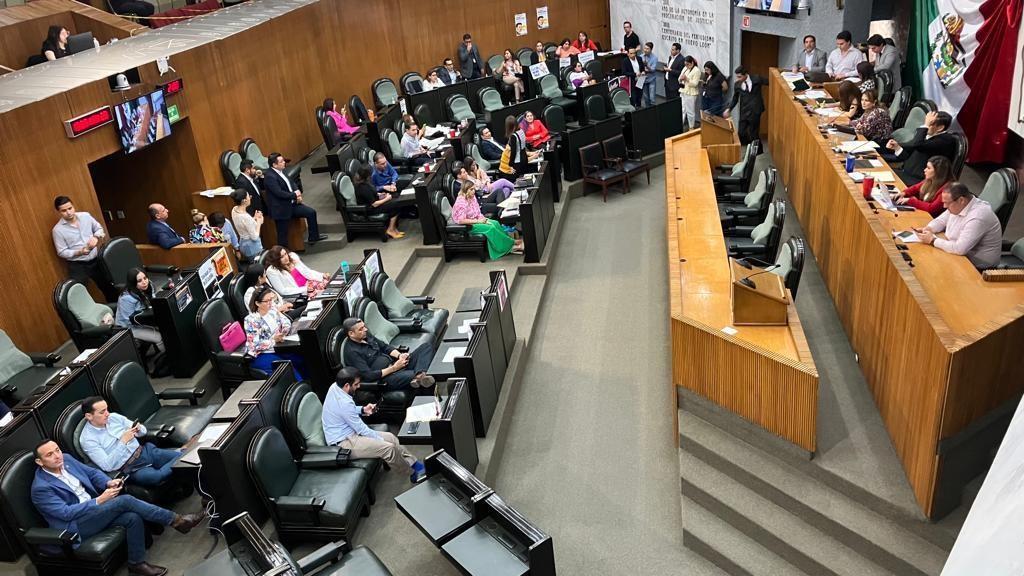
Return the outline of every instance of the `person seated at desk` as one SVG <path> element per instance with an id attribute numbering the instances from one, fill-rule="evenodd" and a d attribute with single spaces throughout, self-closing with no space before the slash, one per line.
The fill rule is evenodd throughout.
<path id="1" fill-rule="evenodd" d="M 498 204 L 504 200 L 507 196 L 500 190 L 496 190 L 492 192 L 488 192 L 484 186 L 479 186 L 471 180 L 466 168 L 467 164 L 464 164 L 458 168 L 456 176 L 459 186 L 459 190 L 468 182 L 472 182 L 476 190 L 481 209 L 485 216 L 491 218 L 495 218 L 500 211 Z M 502 179 L 503 183 L 509 181 Z"/>
<path id="2" fill-rule="evenodd" d="M 490 177 L 476 162 L 470 155 L 464 159 L 462 168 L 458 175 L 459 181 L 467 179 L 473 182 L 481 196 L 485 196 L 489 195 L 492 201 L 496 204 L 509 197 L 514 189 L 514 183 L 506 179 L 498 178 L 492 182 Z M 463 179 L 463 171 L 466 175 Z"/>
<path id="3" fill-rule="evenodd" d="M 431 155 L 429 150 L 422 144 L 418 125 L 414 122 L 406 125 L 406 130 L 401 141 L 401 147 L 403 155 L 410 160 L 411 164 L 415 166 L 421 166 L 431 162 Z"/>
<path id="4" fill-rule="evenodd" d="M 398 225 L 401 209 L 396 205 L 397 199 L 397 193 L 376 190 L 370 181 L 371 173 L 369 166 L 360 166 L 354 177 L 356 199 L 359 204 L 369 208 L 369 215 L 382 213 L 389 215 L 389 224 L 385 232 L 390 238 L 397 239 L 404 238 L 406 234 L 398 229 Z"/>
<path id="5" fill-rule="evenodd" d="M 398 173 L 388 161 L 383 152 L 377 152 L 374 156 L 374 168 L 371 177 L 371 182 L 377 192 L 384 192 L 395 193 L 399 191 L 397 185 L 399 178 Z"/>
<path id="6" fill-rule="evenodd" d="M 460 71 L 455 68 L 452 58 L 444 58 L 443 63 L 442 70 L 440 70 L 439 75 L 442 82 L 446 85 L 450 85 L 463 80 Z"/>
<path id="7" fill-rule="evenodd" d="M 541 120 L 537 119 L 532 111 L 527 110 L 524 115 L 524 132 L 528 149 L 537 150 L 541 148 L 551 139 L 551 135 L 546 127 Z"/>
<path id="8" fill-rule="evenodd" d="M 598 46 L 594 41 L 590 40 L 588 34 L 584 31 L 580 31 L 576 40 L 572 42 L 572 47 L 576 49 L 580 53 L 591 51 L 598 51 Z"/>
<path id="9" fill-rule="evenodd" d="M 839 93 L 838 103 L 826 104 L 822 107 L 838 107 L 843 112 L 833 120 L 833 124 L 836 125 L 848 124 L 853 121 L 859 119 L 863 113 L 862 103 L 862 96 L 857 85 L 849 81 L 845 81 L 840 84 L 838 91 Z"/>
<path id="10" fill-rule="evenodd" d="M 265 259 L 266 275 L 271 286 L 282 295 L 291 296 L 305 294 L 310 298 L 314 298 L 325 288 L 330 275 L 313 270 L 304 264 L 296 253 L 291 252 L 284 247 L 276 244 L 268 250 Z"/>
<path id="11" fill-rule="evenodd" d="M 240 248 L 240 243 L 239 236 L 233 225 L 231 220 L 228 220 L 222 212 L 217 211 L 211 213 L 208 217 L 209 225 L 215 230 L 220 230 L 228 243 L 231 244 L 237 259 L 242 260 L 242 255 Z"/>
<path id="12" fill-rule="evenodd" d="M 264 212 L 262 193 L 262 184 L 263 176 L 262 171 L 256 168 L 253 164 L 251 160 L 243 160 L 240 165 L 240 173 L 233 183 L 235 189 L 243 190 L 249 195 L 249 202 L 245 208 L 250 215 L 255 216 L 257 212 Z"/>
<path id="13" fill-rule="evenodd" d="M 286 360 L 291 361 L 296 380 L 304 380 L 306 370 L 303 357 L 297 353 L 276 351 L 275 347 L 291 332 L 292 322 L 288 315 L 279 312 L 277 306 L 278 297 L 268 285 L 256 289 L 249 304 L 250 313 L 244 318 L 243 325 L 246 336 L 245 353 L 253 358 L 251 366 L 268 374 L 273 371 L 273 362 Z"/>
<path id="14" fill-rule="evenodd" d="M 174 230 L 167 222 L 169 212 L 166 207 L 159 203 L 155 203 L 148 206 L 148 212 L 150 216 L 150 220 L 147 225 L 147 236 L 150 243 L 159 245 L 162 249 L 170 249 L 177 245 L 185 243 L 185 239 Z"/>
<path id="15" fill-rule="evenodd" d="M 215 243 L 227 243 L 227 238 L 221 229 L 211 226 L 205 214 L 196 209 L 192 209 L 191 214 L 193 223 L 193 227 L 190 231 L 190 243 L 196 244 Z"/>
<path id="16" fill-rule="evenodd" d="M 411 470 L 410 480 L 414 483 L 420 482 L 426 475 L 424 464 L 409 452 L 394 435 L 388 432 L 379 432 L 369 428 L 360 417 L 372 415 L 376 408 L 376 404 L 368 404 L 361 407 L 356 405 L 352 396 L 360 387 L 361 381 L 358 370 L 352 367 L 345 367 L 338 372 L 335 382 L 328 389 L 322 411 L 322 426 L 327 444 L 349 450 L 351 459 L 380 458 L 394 471 L 406 469 Z"/>
<path id="17" fill-rule="evenodd" d="M 547 58 L 545 50 L 544 43 L 539 40 L 535 45 L 535 50 L 532 52 L 530 57 L 531 65 L 533 65 L 546 62 Z"/>
<path id="18" fill-rule="evenodd" d="M 946 252 L 953 254 L 966 256 L 973 265 L 980 270 L 995 267 L 1000 261 L 1002 237 L 1002 230 L 998 218 L 988 203 L 974 196 L 967 186 L 959 182 L 953 182 L 948 185 L 941 194 L 946 211 L 921 229 L 914 229 L 922 243 L 932 245 Z M 937 237 L 936 234 L 945 231 L 946 239 Z"/>
<path id="19" fill-rule="evenodd" d="M 863 114 L 857 119 L 850 121 L 849 128 L 857 134 L 868 140 L 888 139 L 892 133 L 891 117 L 887 109 L 879 102 L 877 93 L 873 90 L 867 90 L 860 96 L 860 103 Z"/>
<path id="20" fill-rule="evenodd" d="M 38 466 L 31 487 L 31 501 L 51 529 L 77 533 L 81 539 L 73 545 L 76 549 L 82 543 L 112 526 L 124 527 L 127 546 L 128 574 L 144 576 L 161 576 L 167 573 L 167 568 L 146 563 L 146 531 L 143 521 L 171 527 L 183 534 L 187 533 L 206 517 L 204 512 L 180 515 L 121 493 L 124 481 L 110 479 L 106 474 L 77 460 L 71 456 L 63 454 L 56 442 L 46 439 L 34 446 L 35 461 Z"/>
<path id="21" fill-rule="evenodd" d="M 322 107 L 326 115 L 330 117 L 334 120 L 336 128 L 336 137 L 343 140 L 347 140 L 355 133 L 359 131 L 359 126 L 348 123 L 346 107 L 342 106 L 340 113 L 337 109 L 337 104 L 333 98 L 326 98 L 323 103 Z"/>
<path id="22" fill-rule="evenodd" d="M 287 314 L 291 320 L 299 319 L 306 305 L 296 307 L 294 303 L 286 300 L 269 285 L 265 270 L 257 279 L 255 284 L 246 289 L 243 297 L 243 301 L 247 306 L 252 299 L 256 291 L 263 287 L 267 287 L 275 297 L 274 306 L 280 314 Z"/>
<path id="23" fill-rule="evenodd" d="M 248 213 L 251 205 L 251 196 L 246 190 L 236 189 L 231 194 L 231 198 L 235 205 L 231 211 L 231 218 L 238 235 L 238 249 L 246 260 L 253 261 L 263 249 L 260 230 L 264 221 L 264 217 L 261 211 L 255 211 L 255 216 Z"/>
<path id="24" fill-rule="evenodd" d="M 314 244 L 328 238 L 326 234 L 319 234 L 316 210 L 303 203 L 302 192 L 283 171 L 287 163 L 286 159 L 279 153 L 273 152 L 268 157 L 270 169 L 264 178 L 264 185 L 267 195 L 267 202 L 271 217 L 275 220 L 278 243 L 287 247 L 288 233 L 292 218 L 305 218 L 308 228 L 308 234 L 307 243 Z"/>
<path id="25" fill-rule="evenodd" d="M 101 396 L 93 396 L 81 401 L 81 408 L 87 423 L 83 428 L 79 440 L 83 451 L 95 465 L 106 473 L 127 474 L 127 482 L 143 486 L 155 486 L 170 478 L 173 464 L 195 443 L 197 436 L 177 450 L 159 448 L 151 443 L 141 444 L 138 439 L 147 433 L 146 427 L 140 423 L 133 426 L 133 422 L 121 414 L 109 411 L 107 402 Z"/>
<path id="26" fill-rule="evenodd" d="M 845 30 L 839 33 L 836 38 L 836 48 L 829 55 L 826 63 L 825 72 L 837 81 L 857 76 L 857 64 L 865 60 L 864 54 L 852 46 L 852 34 Z"/>
<path id="27" fill-rule="evenodd" d="M 487 126 L 483 126 L 480 131 L 480 139 L 478 147 L 481 155 L 484 159 L 490 162 L 499 162 L 506 145 L 494 139 L 491 129 Z"/>
<path id="28" fill-rule="evenodd" d="M 568 78 L 570 83 L 577 88 L 584 85 L 589 85 L 596 84 L 590 73 L 583 69 L 583 63 L 577 62 L 574 67 L 572 72 L 570 72 Z"/>
<path id="29" fill-rule="evenodd" d="M 569 38 L 564 38 L 556 49 L 556 57 L 560 58 L 569 58 L 572 56 L 579 54 L 579 50 L 571 45 L 571 42 Z"/>
<path id="30" fill-rule="evenodd" d="M 438 70 L 434 69 L 429 71 L 426 78 L 423 83 L 423 91 L 429 91 L 441 88 L 443 88 L 446 84 L 440 77 Z"/>
<path id="31" fill-rule="evenodd" d="M 910 206 L 918 210 L 926 211 L 934 217 L 940 216 L 944 209 L 942 194 L 953 180 L 951 163 L 947 158 L 940 156 L 935 156 L 929 159 L 924 170 L 924 180 L 892 195 L 894 200 L 897 204 Z"/>
<path id="32" fill-rule="evenodd" d="M 424 344 L 407 353 L 401 353 L 396 349 L 370 335 L 363 320 L 351 316 L 343 322 L 342 327 L 348 339 L 353 345 L 346 346 L 343 359 L 346 366 L 354 368 L 361 379 L 373 382 L 384 382 L 389 390 L 398 390 L 410 388 L 428 388 L 434 385 L 434 378 L 425 372 L 430 365 L 434 351 L 431 344 Z"/>
<path id="33" fill-rule="evenodd" d="M 509 48 L 503 52 L 503 61 L 496 72 L 506 87 L 511 86 L 514 90 L 515 103 L 519 103 L 525 90 L 525 86 L 522 79 L 523 71 L 522 65 Z"/>
<path id="34" fill-rule="evenodd" d="M 874 67 L 874 65 L 867 61 L 863 61 L 857 64 L 857 73 L 860 80 L 858 84 L 859 90 L 863 93 L 869 90 L 877 90 L 877 82 Z"/>
<path id="35" fill-rule="evenodd" d="M 911 142 L 902 146 L 891 138 L 886 144 L 886 148 L 893 151 L 893 155 L 882 155 L 886 160 L 891 161 L 895 160 L 904 162 L 897 174 L 905 184 L 910 185 L 921 181 L 925 177 L 923 172 L 926 162 L 932 157 L 938 155 L 952 160 L 956 154 L 957 144 L 955 138 L 947 131 L 952 121 L 952 116 L 944 111 L 926 113 L 924 126 L 918 128 Z"/>
<path id="36" fill-rule="evenodd" d="M 64 27 L 57 25 L 51 25 L 48 30 L 47 36 L 42 45 L 41 49 L 41 53 L 47 60 L 52 61 L 63 57 L 67 55 L 67 42 L 69 35 L 69 31 Z"/>
<path id="37" fill-rule="evenodd" d="M 824 51 L 816 47 L 816 37 L 813 35 L 806 35 L 803 39 L 803 49 L 799 54 L 796 62 L 792 67 L 791 71 L 795 73 L 798 72 L 807 74 L 816 73 L 824 73 L 828 56 Z"/>
<path id="38" fill-rule="evenodd" d="M 484 216 L 476 196 L 476 187 L 471 181 L 465 180 L 462 184 L 455 202 L 451 211 L 451 223 L 471 226 L 471 233 L 485 236 L 490 259 L 496 260 L 509 253 L 522 254 L 524 245 L 521 239 L 513 239 L 499 222 Z"/>
<path id="39" fill-rule="evenodd" d="M 128 270 L 124 289 L 118 298 L 115 320 L 115 326 L 131 330 L 133 337 L 137 340 L 154 344 L 159 351 L 163 352 L 165 348 L 162 339 L 162 335 L 156 327 L 141 323 L 137 315 L 152 311 L 151 303 L 156 291 L 145 272 L 138 268 L 132 268 Z"/>

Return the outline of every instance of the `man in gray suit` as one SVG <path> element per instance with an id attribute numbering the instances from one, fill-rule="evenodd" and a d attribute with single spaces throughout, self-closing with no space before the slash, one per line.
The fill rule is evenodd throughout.
<path id="1" fill-rule="evenodd" d="M 812 35 L 806 35 L 803 40 L 804 49 L 799 54 L 796 62 L 792 68 L 792 72 L 800 72 L 805 74 L 812 73 L 824 73 L 828 57 L 827 53 L 821 50 L 816 47 L 816 38 Z"/>
<path id="2" fill-rule="evenodd" d="M 463 42 L 459 46 L 458 54 L 459 54 L 461 72 L 464 79 L 468 80 L 482 77 L 484 67 L 484 63 L 480 55 L 478 48 L 473 44 L 471 35 L 467 33 L 463 37 Z"/>
<path id="3" fill-rule="evenodd" d="M 679 97 L 679 77 L 684 65 L 684 57 L 681 53 L 681 45 L 678 43 L 673 43 L 670 50 L 670 57 L 664 68 L 665 74 L 665 95 L 667 99 L 670 99 Z"/>
<path id="4" fill-rule="evenodd" d="M 870 37 L 867 42 L 870 51 L 876 54 L 874 65 L 876 73 L 881 70 L 887 70 L 891 73 L 893 80 L 893 92 L 897 91 L 902 87 L 901 74 L 901 61 L 896 47 L 887 44 L 881 35 L 875 34 Z"/>

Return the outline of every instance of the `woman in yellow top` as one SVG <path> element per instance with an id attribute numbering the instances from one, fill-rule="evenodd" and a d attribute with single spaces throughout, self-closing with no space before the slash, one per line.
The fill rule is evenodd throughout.
<path id="1" fill-rule="evenodd" d="M 684 119 L 688 119 L 688 126 L 691 130 L 695 128 L 699 117 L 697 110 L 699 91 L 699 86 L 702 75 L 696 61 L 693 57 L 688 55 L 684 59 L 684 68 L 681 72 L 678 81 L 680 87 L 679 91 L 682 103 L 682 111 Z"/>

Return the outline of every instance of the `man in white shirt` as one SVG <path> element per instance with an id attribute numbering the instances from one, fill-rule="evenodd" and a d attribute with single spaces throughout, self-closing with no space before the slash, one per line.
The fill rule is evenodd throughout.
<path id="1" fill-rule="evenodd" d="M 156 486 L 170 478 L 172 466 L 189 446 L 183 446 L 181 450 L 173 450 L 158 448 L 150 443 L 141 444 L 138 439 L 147 433 L 146 427 L 140 423 L 134 426 L 132 421 L 120 414 L 109 412 L 107 402 L 97 395 L 82 401 L 81 407 L 87 423 L 83 428 L 79 440 L 82 450 L 97 467 L 108 473 L 127 473 L 131 483 L 146 486 Z"/>
<path id="2" fill-rule="evenodd" d="M 59 196 L 54 199 L 54 206 L 61 218 L 52 230 L 52 238 L 58 256 L 67 261 L 69 277 L 85 285 L 91 277 L 108 301 L 115 301 L 119 294 L 107 281 L 98 256 L 100 245 L 106 237 L 103 228 L 89 213 L 76 211 L 71 199 L 66 196 Z"/>
<path id="3" fill-rule="evenodd" d="M 411 481 L 416 484 L 425 477 L 425 469 L 423 464 L 405 448 L 393 434 L 386 432 L 378 432 L 368 427 L 362 420 L 361 416 L 374 414 L 376 404 L 368 404 L 362 407 L 356 405 L 351 395 L 359 389 L 361 382 L 358 371 L 351 367 L 345 367 L 338 372 L 335 383 L 330 386 L 324 402 L 322 414 L 322 424 L 327 444 L 350 450 L 350 457 L 354 459 L 369 458 L 381 458 L 394 470 L 411 469 Z"/>
<path id="4" fill-rule="evenodd" d="M 924 229 L 915 229 L 922 243 L 932 245 L 949 253 L 966 256 L 975 267 L 982 270 L 996 266 L 1000 262 L 1002 231 L 998 218 L 988 203 L 974 196 L 965 184 L 955 182 L 946 186 L 942 194 L 943 204 L 947 210 L 933 220 Z M 937 237 L 936 233 L 946 232 L 946 239 Z"/>
<path id="5" fill-rule="evenodd" d="M 403 155 L 415 166 L 419 166 L 429 163 L 431 158 L 428 150 L 421 142 L 418 125 L 414 123 L 409 123 L 406 128 L 406 131 L 401 140 L 401 147 Z"/>
<path id="6" fill-rule="evenodd" d="M 836 40 L 836 46 L 838 47 L 829 54 L 825 69 L 825 72 L 834 79 L 838 81 L 843 79 L 858 76 L 857 69 L 857 64 L 865 60 L 864 55 L 852 45 L 852 36 L 850 32 L 844 30 L 837 35 Z"/>

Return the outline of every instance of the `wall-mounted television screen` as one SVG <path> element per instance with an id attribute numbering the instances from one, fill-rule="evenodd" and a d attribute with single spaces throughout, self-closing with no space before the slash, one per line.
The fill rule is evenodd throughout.
<path id="1" fill-rule="evenodd" d="M 171 127 L 162 89 L 123 103 L 115 107 L 119 134 L 122 146 L 126 153 L 134 152 L 170 135 Z"/>
<path id="2" fill-rule="evenodd" d="M 778 14 L 791 15 L 798 0 L 736 0 L 736 6 L 745 8 L 754 11 L 766 12 L 772 14 Z"/>

